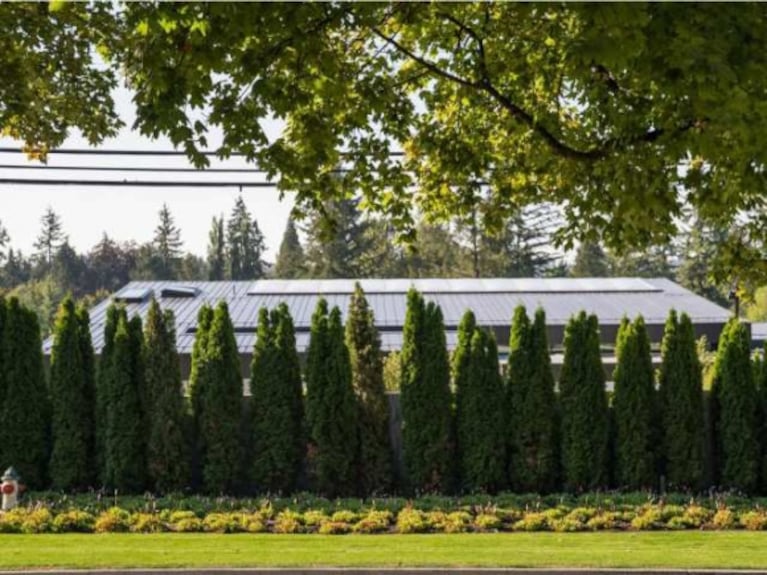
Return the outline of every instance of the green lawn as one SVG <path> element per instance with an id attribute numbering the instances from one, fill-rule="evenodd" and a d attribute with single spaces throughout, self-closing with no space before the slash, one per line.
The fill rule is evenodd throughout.
<path id="1" fill-rule="evenodd" d="M 0 568 L 15 569 L 34 567 L 173 567 L 362 566 L 474 566 L 545 567 L 560 566 L 583 567 L 767 568 L 767 532 L 653 532 L 619 533 L 608 532 L 564 534 L 548 533 L 346 536 L 247 534 L 218 535 L 204 534 L 0 535 Z"/>

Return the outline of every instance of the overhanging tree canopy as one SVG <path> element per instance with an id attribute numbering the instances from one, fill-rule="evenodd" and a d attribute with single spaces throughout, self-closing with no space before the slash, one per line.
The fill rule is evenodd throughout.
<path id="1" fill-rule="evenodd" d="M 50 11 L 36 5 L 2 5 L 0 23 L 6 21 L 2 58 L 11 89 L 0 91 L 0 129 L 37 151 L 61 144 L 69 128 L 80 127 L 94 143 L 111 134 L 117 124 L 109 92 L 120 73 L 135 94 L 136 127 L 147 136 L 166 136 L 200 167 L 208 161 L 201 151 L 211 145 L 223 157 L 238 151 L 267 169 L 283 190 L 297 190 L 299 209 L 321 209 L 323 200 L 355 190 L 364 195 L 364 207 L 385 211 L 400 230 L 410 231 L 414 206 L 431 216 L 466 215 L 480 202 L 485 218 L 496 223 L 530 203 L 551 202 L 562 206 L 566 221 L 557 237 L 567 245 L 577 238 L 601 236 L 610 247 L 638 247 L 667 240 L 686 201 L 704 218 L 723 224 L 737 224 L 720 253 L 720 270 L 764 271 L 765 135 L 767 74 L 767 7 L 756 3 L 734 6 L 715 4 L 344 4 L 126 3 L 115 12 L 98 4 L 69 6 L 54 2 Z M 109 64 L 109 73 L 94 72 L 100 65 L 86 48 L 94 44 Z M 266 123 L 274 117 L 285 125 L 280 137 L 269 138 Z M 206 136 L 211 128 L 221 128 L 224 140 L 211 144 Z M 349 170 L 340 178 L 332 172 L 340 165 Z M 53 53 L 60 65 L 44 67 Z"/>

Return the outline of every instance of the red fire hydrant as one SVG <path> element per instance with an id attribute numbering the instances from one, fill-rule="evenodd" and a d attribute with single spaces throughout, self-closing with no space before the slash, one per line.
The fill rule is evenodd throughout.
<path id="1" fill-rule="evenodd" d="M 2 491 L 2 510 L 5 511 L 10 510 L 16 507 L 18 503 L 18 497 L 21 490 L 23 490 L 23 485 L 21 485 L 19 475 L 13 467 L 9 467 L 0 479 L 3 483 L 0 483 L 0 491 Z"/>

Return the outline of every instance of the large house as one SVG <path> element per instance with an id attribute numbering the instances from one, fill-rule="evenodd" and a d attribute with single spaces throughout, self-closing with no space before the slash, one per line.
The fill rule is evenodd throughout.
<path id="1" fill-rule="evenodd" d="M 731 312 L 663 278 L 522 278 L 518 279 L 367 279 L 359 281 L 374 312 L 384 351 L 398 350 L 402 344 L 402 332 L 406 311 L 406 293 L 412 286 L 440 305 L 444 316 L 448 346 L 452 348 L 456 342 L 456 330 L 463 314 L 468 308 L 474 311 L 478 324 L 495 332 L 502 360 L 507 354 L 511 319 L 516 305 L 525 305 L 531 315 L 538 306 L 545 310 L 554 369 L 561 365 L 564 327 L 571 316 L 582 310 L 598 315 L 606 370 L 611 373 L 614 360 L 611 351 L 622 316 L 643 315 L 654 347 L 656 361 L 665 321 L 671 309 L 687 313 L 693 321 L 697 336 L 705 335 L 711 346 L 715 344 Z M 273 308 L 283 301 L 287 304 L 295 321 L 298 352 L 303 354 L 308 346 L 311 317 L 319 297 L 325 297 L 331 307 L 338 305 L 345 314 L 356 280 L 336 279 L 332 280 L 275 280 L 196 282 L 161 281 L 131 282 L 108 299 L 101 302 L 91 310 L 91 332 L 96 354 L 101 353 L 106 309 L 112 300 L 124 304 L 129 315 L 138 314 L 145 318 L 151 298 L 156 298 L 164 309 L 173 310 L 176 319 L 177 341 L 184 380 L 188 378 L 198 311 L 204 303 L 213 305 L 223 300 L 228 304 L 242 361 L 243 377 L 247 379 L 255 337 L 258 310 L 262 307 Z M 45 342 L 45 352 L 50 353 L 50 339 Z"/>

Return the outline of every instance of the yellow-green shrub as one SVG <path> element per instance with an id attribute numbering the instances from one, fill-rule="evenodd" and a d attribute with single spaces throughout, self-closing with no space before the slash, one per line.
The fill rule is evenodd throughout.
<path id="1" fill-rule="evenodd" d="M 118 507 L 113 507 L 99 514 L 94 525 L 94 529 L 97 533 L 120 532 L 126 532 L 130 530 L 131 524 L 131 516 L 129 512 Z"/>
<path id="2" fill-rule="evenodd" d="M 354 525 L 353 530 L 358 533 L 364 533 L 368 534 L 375 533 L 380 533 L 388 531 L 393 518 L 391 512 L 387 511 L 383 511 L 371 510 Z"/>
<path id="3" fill-rule="evenodd" d="M 276 515 L 273 525 L 273 531 L 276 533 L 299 533 L 303 531 L 303 519 L 300 514 L 297 513 L 290 510 L 284 510 Z"/>
<path id="4" fill-rule="evenodd" d="M 744 513 L 740 515 L 739 522 L 745 529 L 752 531 L 767 530 L 767 513 L 763 510 L 752 510 Z"/>
<path id="5" fill-rule="evenodd" d="M 53 524 L 53 531 L 61 533 L 70 533 L 74 532 L 85 533 L 89 533 L 93 531 L 96 518 L 90 513 L 78 510 L 71 510 L 60 513 L 54 517 Z"/>
<path id="6" fill-rule="evenodd" d="M 396 525 L 398 533 L 423 533 L 429 531 L 431 526 L 426 515 L 422 512 L 407 506 L 398 513 Z"/>

